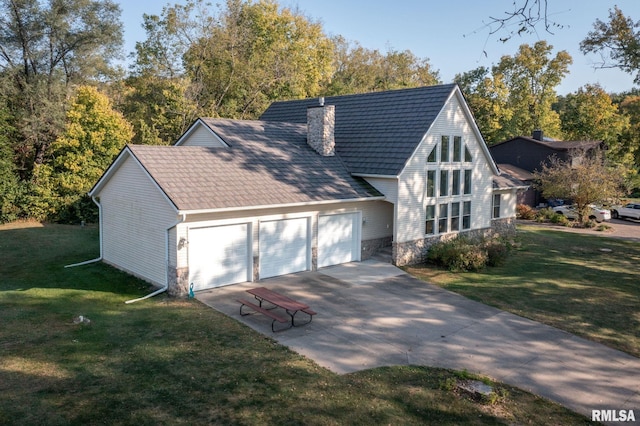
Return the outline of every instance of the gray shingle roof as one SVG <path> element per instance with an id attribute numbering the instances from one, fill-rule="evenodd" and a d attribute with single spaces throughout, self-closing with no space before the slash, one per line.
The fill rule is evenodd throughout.
<path id="1" fill-rule="evenodd" d="M 508 140 L 499 142 L 491 146 L 496 146 L 506 144 L 518 140 L 523 140 L 534 144 L 541 145 L 560 152 L 565 152 L 574 149 L 586 149 L 595 148 L 603 144 L 603 140 L 586 140 L 582 141 L 576 140 L 571 141 L 553 140 L 545 140 L 541 141 L 527 136 L 518 136 Z"/>
<path id="2" fill-rule="evenodd" d="M 336 152 L 345 163 L 350 172 L 358 174 L 389 175 L 398 175 L 428 130 L 456 86 L 453 84 L 352 95 L 325 97 L 325 105 L 335 105 L 335 130 Z M 318 99 L 307 99 L 273 103 L 261 116 L 261 120 L 277 122 L 306 123 L 306 107 L 317 105 Z"/>
<path id="3" fill-rule="evenodd" d="M 338 157 L 322 157 L 306 144 L 306 125 L 286 123 L 269 123 L 257 121 L 203 119 L 205 123 L 231 147 L 210 148 L 206 147 L 129 145 L 128 148 L 158 184 L 178 210 L 202 210 L 251 207 L 258 206 L 356 199 L 383 196 L 362 179 L 351 176 Z"/>

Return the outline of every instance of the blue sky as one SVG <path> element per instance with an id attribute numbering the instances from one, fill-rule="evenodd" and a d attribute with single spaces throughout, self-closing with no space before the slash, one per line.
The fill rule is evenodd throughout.
<path id="1" fill-rule="evenodd" d="M 489 22 L 489 17 L 501 15 L 513 8 L 513 0 L 452 0 L 435 2 L 430 0 L 278 0 L 282 6 L 296 9 L 312 20 L 321 22 L 327 35 L 341 35 L 349 40 L 357 41 L 364 47 L 385 52 L 389 50 L 410 50 L 419 57 L 428 59 L 433 69 L 438 70 L 444 83 L 451 82 L 455 74 L 498 63 L 502 55 L 514 55 L 522 43 L 533 44 L 539 40 L 545 40 L 554 47 L 554 52 L 565 50 L 574 58 L 570 73 L 557 89 L 560 94 L 573 92 L 588 83 L 598 83 L 611 93 L 632 89 L 633 77 L 618 70 L 594 70 L 593 66 L 600 58 L 596 55 L 584 56 L 579 49 L 579 44 L 593 27 L 596 18 L 608 22 L 609 10 L 616 6 L 635 21 L 640 21 L 640 0 L 548 0 L 549 17 L 564 26 L 560 28 L 552 28 L 553 34 L 547 33 L 541 26 L 536 34 L 516 36 L 506 43 L 498 41 L 501 34 L 490 36 L 485 24 Z M 136 41 L 144 41 L 145 35 L 141 27 L 143 13 L 160 14 L 166 2 L 155 0 L 120 1 L 125 32 L 125 49 L 127 53 L 133 50 Z"/>

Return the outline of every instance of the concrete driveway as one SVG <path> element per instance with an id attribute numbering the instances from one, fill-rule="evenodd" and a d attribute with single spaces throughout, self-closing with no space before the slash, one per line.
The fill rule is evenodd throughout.
<path id="1" fill-rule="evenodd" d="M 198 293 L 197 298 L 204 303 L 240 321 L 337 373 L 342 374 L 386 365 L 421 365 L 449 368 L 479 373 L 516 386 L 557 402 L 590 418 L 592 409 L 633 409 L 636 417 L 640 417 L 640 359 L 577 337 L 568 333 L 476 302 L 416 279 L 390 264 L 372 260 L 324 268 L 317 272 L 306 272 L 273 278 L 254 283 L 235 285 Z M 262 315 L 240 316 L 236 298 L 249 296 L 244 290 L 260 286 L 265 286 L 307 303 L 317 314 L 311 324 L 272 334 L 270 327 L 271 320 Z"/>

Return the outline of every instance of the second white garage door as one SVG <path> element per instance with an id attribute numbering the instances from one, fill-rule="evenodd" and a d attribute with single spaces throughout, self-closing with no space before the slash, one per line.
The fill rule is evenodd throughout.
<path id="1" fill-rule="evenodd" d="M 328 266 L 360 260 L 359 231 L 358 233 L 359 213 L 348 213 L 346 214 L 325 215 L 319 217 L 318 226 L 318 267 Z"/>
<path id="2" fill-rule="evenodd" d="M 249 224 L 244 224 L 189 229 L 189 282 L 194 284 L 194 290 L 201 290 L 236 283 L 249 281 Z"/>
<path id="3" fill-rule="evenodd" d="M 309 258 L 310 254 L 308 217 L 291 219 L 268 221 L 260 222 L 259 241 L 259 273 L 260 279 L 308 270 L 310 265 Z"/>

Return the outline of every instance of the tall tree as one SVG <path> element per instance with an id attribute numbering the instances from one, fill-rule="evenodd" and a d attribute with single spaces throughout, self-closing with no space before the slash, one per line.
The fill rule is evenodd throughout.
<path id="1" fill-rule="evenodd" d="M 63 126 L 65 106 L 70 87 L 88 80 L 102 78 L 110 72 L 110 60 L 116 57 L 122 44 L 122 30 L 119 18 L 120 10 L 118 5 L 110 0 L 50 0 L 46 2 L 37 0 L 0 0 L 0 95 L 14 114 L 14 125 L 20 137 L 12 143 L 18 155 L 23 179 L 29 179 L 34 164 L 42 164 L 46 158 L 48 147 L 57 137 Z"/>
<path id="2" fill-rule="evenodd" d="M 40 216 L 54 216 L 57 220 L 67 221 L 93 219 L 90 213 L 94 210 L 86 195 L 123 147 L 134 136 L 130 125 L 119 112 L 114 111 L 108 98 L 92 86 L 80 86 L 67 113 L 64 131 L 51 146 L 51 159 L 36 167 L 35 174 L 38 184 L 38 195 L 31 200 L 37 208 L 32 210 L 40 210 Z"/>
<path id="3" fill-rule="evenodd" d="M 623 95 L 619 107 L 620 111 L 629 119 L 629 126 L 620 139 L 620 143 L 621 147 L 626 147 L 626 151 L 633 155 L 633 171 L 628 175 L 630 182 L 632 188 L 640 189 L 640 95 L 637 94 L 637 90 L 630 93 Z"/>
<path id="4" fill-rule="evenodd" d="M 24 185 L 19 182 L 16 172 L 16 167 L 14 161 L 15 153 L 11 146 L 10 141 L 15 131 L 9 123 L 9 113 L 4 109 L 0 109 L 0 223 L 8 222 L 15 220 L 24 215 L 22 208 L 22 198 L 24 194 Z"/>
<path id="5" fill-rule="evenodd" d="M 323 31 L 322 26 L 287 8 L 282 8 L 273 0 L 260 0 L 254 3 L 240 0 L 228 0 L 219 18 L 220 24 L 191 45 L 184 59 L 188 76 L 201 88 L 200 105 L 209 115 L 237 118 L 255 118 L 274 100 L 318 96 L 321 88 L 331 75 L 333 44 Z"/>
<path id="6" fill-rule="evenodd" d="M 235 118 L 256 118 L 273 100 L 317 96 L 332 74 L 333 43 L 323 32 L 321 25 L 287 8 L 281 8 L 275 0 L 228 0 L 214 10 L 207 8 L 203 0 L 187 0 L 185 4 L 165 7 L 161 16 L 144 16 L 147 40 L 137 45 L 135 72 L 138 79 L 135 83 L 139 95 L 143 95 L 141 88 L 149 85 L 143 79 L 148 79 L 154 85 L 178 89 L 189 96 L 185 106 L 189 111 L 196 110 L 198 114 Z M 144 124 L 151 130 L 153 126 L 148 122 Z"/>
<path id="7" fill-rule="evenodd" d="M 559 113 L 562 121 L 562 129 L 566 139 L 573 140 L 603 140 L 609 148 L 606 153 L 608 159 L 614 163 L 623 165 L 629 168 L 633 167 L 635 148 L 623 143 L 623 136 L 629 129 L 629 118 L 619 112 L 618 106 L 614 104 L 610 96 L 598 85 L 585 85 L 576 92 L 567 95 L 561 100 Z"/>
<path id="8" fill-rule="evenodd" d="M 602 60 L 598 66 L 602 68 L 618 68 L 630 74 L 635 74 L 635 83 L 640 84 L 640 21 L 634 23 L 630 17 L 625 16 L 616 5 L 613 10 L 609 10 L 609 21 L 605 22 L 598 19 L 594 24 L 594 28 L 580 44 L 581 52 L 586 53 L 600 53 Z"/>
<path id="9" fill-rule="evenodd" d="M 325 94 L 330 95 L 357 93 L 405 88 L 438 84 L 440 81 L 438 72 L 432 69 L 428 59 L 416 57 L 410 50 L 401 51 L 391 50 L 384 55 L 377 50 L 366 49 L 356 42 L 349 43 L 342 37 L 333 38 L 335 44 L 334 65 L 335 71 L 327 88 Z"/>
<path id="10" fill-rule="evenodd" d="M 490 145 L 519 135 L 530 135 L 533 129 L 542 129 L 546 134 L 558 138 L 562 137 L 559 115 L 552 108 L 557 96 L 555 89 L 568 72 L 568 67 L 572 60 L 569 54 L 565 51 L 558 52 L 555 57 L 551 57 L 553 47 L 541 40 L 533 46 L 522 44 L 515 56 L 503 56 L 498 64 L 492 67 L 491 72 L 483 67 L 456 76 L 454 80 L 460 84 L 477 119 L 479 127 Z"/>
<path id="11" fill-rule="evenodd" d="M 454 80 L 461 88 L 473 112 L 475 120 L 483 135 L 488 145 L 492 145 L 508 138 L 511 134 L 505 132 L 504 124 L 510 121 L 513 116 L 513 112 L 509 105 L 509 91 L 501 74 L 491 74 L 488 68 L 480 67 L 471 71 L 456 75 Z"/>
<path id="12" fill-rule="evenodd" d="M 157 145 L 168 145 L 174 143 L 180 135 L 182 135 L 198 116 L 198 107 L 192 93 L 193 87 L 189 79 L 185 77 L 164 78 L 146 74 L 127 78 L 122 104 L 118 106 L 123 112 L 127 120 L 132 124 L 135 135 L 131 143 Z"/>
<path id="13" fill-rule="evenodd" d="M 509 97 L 508 106 L 513 112 L 513 116 L 503 125 L 506 134 L 510 136 L 529 134 L 535 129 L 541 129 L 551 136 L 561 138 L 560 120 L 558 114 L 551 108 L 557 97 L 556 88 L 568 72 L 568 67 L 572 62 L 571 56 L 565 51 L 558 52 L 555 57 L 551 57 L 553 47 L 544 41 L 538 41 L 532 46 L 525 44 L 520 46 L 517 54 L 513 56 L 503 56 L 498 65 L 493 68 L 493 75 L 500 74 L 509 90 Z"/>

